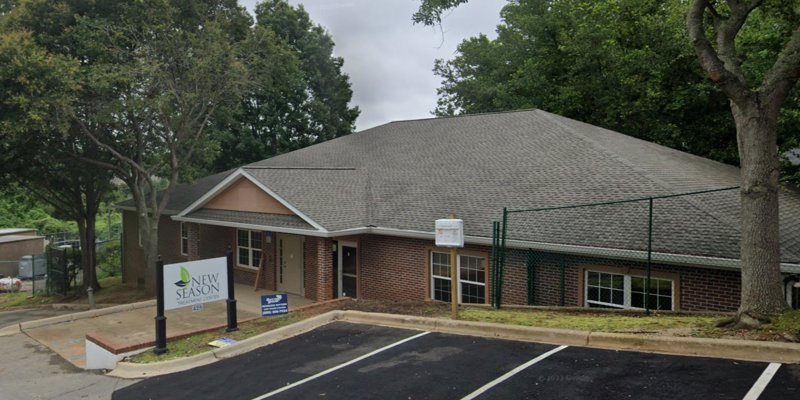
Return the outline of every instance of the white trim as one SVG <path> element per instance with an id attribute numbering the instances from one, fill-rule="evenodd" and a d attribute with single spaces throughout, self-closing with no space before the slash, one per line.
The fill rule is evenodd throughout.
<path id="1" fill-rule="evenodd" d="M 244 177 L 254 184 L 267 194 L 277 201 L 320 232 L 327 232 L 327 230 L 310 218 L 304 214 L 284 199 L 271 190 L 242 168 L 239 168 L 186 208 L 176 215 L 179 218 L 183 218 L 189 213 L 198 209 L 207 203 L 213 198 L 220 193 L 236 182 L 240 177 Z"/>
<path id="2" fill-rule="evenodd" d="M 252 230 L 272 231 L 273 232 L 318 237 L 332 237 L 326 232 L 315 231 L 293 228 L 289 228 L 265 225 L 251 224 L 210 220 L 184 217 L 172 217 L 173 221 L 189 222 L 207 225 L 226 227 L 241 229 Z"/>
<path id="3" fill-rule="evenodd" d="M 258 229 L 317 237 L 334 238 L 341 236 L 368 234 L 430 240 L 435 240 L 435 232 L 430 232 L 380 227 L 367 227 L 351 228 L 333 231 L 312 231 L 300 229 L 263 225 L 247 224 L 199 219 L 177 216 L 172 216 L 173 220 L 220 226 L 248 229 Z M 592 257 L 643 262 L 647 260 L 647 252 L 642 251 L 583 246 L 543 243 L 518 240 L 507 240 L 507 247 L 515 249 L 530 249 L 549 252 Z M 653 252 L 651 259 L 653 263 L 738 271 L 741 269 L 739 260 L 722 258 Z M 488 246 L 492 245 L 492 237 L 465 236 L 465 244 L 472 244 Z M 800 264 L 781 263 L 781 272 L 786 273 L 800 273 Z"/>
<path id="4" fill-rule="evenodd" d="M 179 240 L 180 254 L 184 256 L 188 256 L 189 246 L 189 236 L 188 227 L 187 223 L 183 222 L 179 222 Z M 183 251 L 183 242 L 184 238 L 183 233 L 184 227 L 186 227 L 186 252 Z"/>
<path id="5" fill-rule="evenodd" d="M 583 286 L 584 294 L 584 307 L 589 307 L 589 303 L 613 308 L 631 310 L 643 310 L 646 308 L 640 307 L 635 307 L 631 306 L 632 289 L 631 278 L 640 278 L 646 281 L 646 276 L 636 274 L 612 272 L 597 270 L 593 270 L 589 268 L 584 270 L 584 282 Z M 623 277 L 623 304 L 618 304 L 610 302 L 605 302 L 598 300 L 588 300 L 588 290 L 589 286 L 588 281 L 588 276 L 590 272 L 601 274 L 616 275 Z M 651 277 L 651 281 L 656 280 L 668 281 L 671 283 L 670 296 L 670 311 L 676 311 L 675 305 L 676 297 L 675 289 L 676 283 L 676 279 L 657 277 Z M 598 284 L 597 289 L 601 289 L 620 290 L 610 287 L 605 287 Z M 650 307 L 651 310 L 657 309 L 657 304 Z M 666 297 L 666 296 L 655 293 L 656 297 Z M 650 295 L 654 294 L 651 290 Z M 645 302 L 648 300 L 643 297 Z"/>
<path id="6" fill-rule="evenodd" d="M 249 269 L 258 270 L 263 259 L 264 255 L 264 238 L 265 236 L 263 231 L 242 229 L 236 229 L 236 266 Z M 249 264 L 240 264 L 239 257 L 239 249 L 247 249 L 248 253 L 248 262 L 252 263 L 254 259 L 253 254 L 254 250 L 260 252 L 259 261 L 259 265 L 254 266 Z M 253 239 L 252 236 L 255 232 L 261 235 L 261 246 L 257 248 L 252 246 Z M 247 232 L 247 246 L 241 246 L 239 243 L 239 232 Z"/>
<path id="7" fill-rule="evenodd" d="M 490 389 L 531 366 L 568 347 L 569 346 L 563 345 L 550 350 L 519 366 L 486 384 L 468 395 L 462 398 L 462 400 L 471 400 L 479 396 Z"/>
<path id="8" fill-rule="evenodd" d="M 463 295 L 462 284 L 466 282 L 466 283 L 474 285 L 483 286 L 484 296 L 484 303 L 465 303 L 468 304 L 485 304 L 485 301 L 488 296 L 486 282 L 481 282 L 465 280 L 460 279 L 461 269 L 461 257 L 469 257 L 483 260 L 484 266 L 484 280 L 488 279 L 488 261 L 485 257 L 468 254 L 457 253 L 456 257 L 457 263 L 457 273 L 459 277 L 458 282 L 458 287 L 456 287 L 458 303 L 463 305 L 462 299 Z M 451 281 L 451 298 L 453 294 L 452 278 L 433 274 L 433 254 L 441 254 L 450 257 L 450 252 L 433 250 L 429 252 L 429 268 L 428 272 L 430 280 L 430 293 L 428 294 L 430 299 L 434 300 L 434 279 L 439 279 Z M 448 272 L 450 267 L 448 262 Z"/>

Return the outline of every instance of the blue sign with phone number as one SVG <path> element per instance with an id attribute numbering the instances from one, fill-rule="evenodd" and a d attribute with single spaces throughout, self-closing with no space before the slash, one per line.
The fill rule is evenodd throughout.
<path id="1" fill-rule="evenodd" d="M 288 314 L 288 294 L 276 294 L 274 295 L 261 295 L 261 304 L 262 316 L 271 316 Z"/>

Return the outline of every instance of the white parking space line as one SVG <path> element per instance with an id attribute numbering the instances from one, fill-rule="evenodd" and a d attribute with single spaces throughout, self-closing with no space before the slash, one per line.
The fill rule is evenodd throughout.
<path id="1" fill-rule="evenodd" d="M 515 368 L 483 386 L 461 399 L 464 400 L 470 400 L 475 398 L 482 394 L 493 387 L 506 380 L 525 369 L 564 349 L 569 346 L 560 346 L 540 355 L 537 357 Z"/>
<path id="2" fill-rule="evenodd" d="M 306 378 L 257 397 L 252 400 L 261 400 L 270 397 L 318 378 L 348 366 L 384 351 L 403 344 L 428 334 L 431 332 L 426 331 L 383 347 L 361 356 Z"/>
<path id="3" fill-rule="evenodd" d="M 767 367 L 745 396 L 744 396 L 743 400 L 754 400 L 758 399 L 761 394 L 775 375 L 781 365 L 780 363 L 770 363 Z"/>

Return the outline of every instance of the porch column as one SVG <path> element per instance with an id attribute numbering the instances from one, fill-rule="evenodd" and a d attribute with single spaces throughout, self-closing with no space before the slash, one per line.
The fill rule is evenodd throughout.
<path id="1" fill-rule="evenodd" d="M 305 237 L 305 257 L 306 297 L 319 301 L 323 301 L 333 299 L 333 279 L 332 240 L 328 238 Z"/>
<path id="2" fill-rule="evenodd" d="M 200 229 L 199 224 L 191 223 L 186 223 L 188 231 L 188 260 L 196 260 L 200 259 L 199 255 Z"/>

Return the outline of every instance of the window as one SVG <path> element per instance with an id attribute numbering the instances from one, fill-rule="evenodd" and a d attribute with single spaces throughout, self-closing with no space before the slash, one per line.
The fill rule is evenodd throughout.
<path id="1" fill-rule="evenodd" d="M 586 270 L 585 295 L 586 305 L 590 307 L 621 308 L 645 308 L 645 277 Z M 664 310 L 673 310 L 673 280 L 651 277 L 650 282 L 649 305 L 651 309 Z"/>
<path id="2" fill-rule="evenodd" d="M 189 247 L 189 241 L 188 228 L 187 224 L 182 222 L 180 225 L 180 237 L 181 255 L 188 255 Z"/>
<path id="3" fill-rule="evenodd" d="M 472 256 L 458 255 L 457 265 L 459 278 L 459 285 L 460 303 L 476 303 L 480 304 L 485 303 L 486 295 L 486 263 L 484 258 Z M 450 267 L 450 255 L 446 253 L 431 252 L 431 295 L 432 299 L 450 302 L 452 293 Z"/>
<path id="4" fill-rule="evenodd" d="M 262 254 L 262 233 L 257 231 L 237 230 L 237 243 L 238 265 L 253 268 L 259 268 Z"/>

